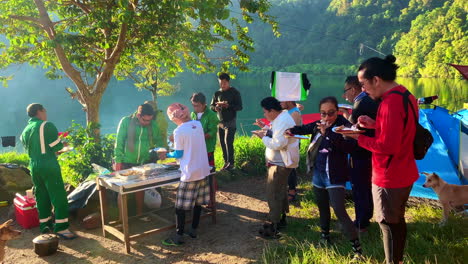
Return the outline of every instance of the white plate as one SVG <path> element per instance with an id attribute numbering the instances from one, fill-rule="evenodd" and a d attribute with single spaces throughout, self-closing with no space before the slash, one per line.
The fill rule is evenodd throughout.
<path id="1" fill-rule="evenodd" d="M 332 130 L 333 132 L 343 134 L 360 134 L 365 132 L 365 130 L 355 130 L 347 128 L 346 128 L 342 130 L 338 130 L 336 129 L 340 127 L 333 127 Z"/>
<path id="2" fill-rule="evenodd" d="M 302 135 L 286 135 L 286 137 L 300 139 L 309 140 L 310 138 L 306 136 Z"/>
<path id="3" fill-rule="evenodd" d="M 353 106 L 348 104 L 338 104 L 338 108 L 351 109 L 353 109 Z"/>

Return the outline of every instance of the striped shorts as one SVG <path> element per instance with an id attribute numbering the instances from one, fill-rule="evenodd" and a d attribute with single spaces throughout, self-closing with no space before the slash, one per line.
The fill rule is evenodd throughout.
<path id="1" fill-rule="evenodd" d="M 175 206 L 176 209 L 191 210 L 195 205 L 199 205 L 208 204 L 210 199 L 210 190 L 208 181 L 208 177 L 201 180 L 189 182 L 180 182 L 177 190 Z"/>

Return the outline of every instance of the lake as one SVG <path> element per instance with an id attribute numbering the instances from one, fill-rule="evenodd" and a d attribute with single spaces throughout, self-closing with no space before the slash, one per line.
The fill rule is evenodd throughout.
<path id="1" fill-rule="evenodd" d="M 17 144 L 21 145 L 18 138 L 27 122 L 26 106 L 34 102 L 41 103 L 47 108 L 49 120 L 55 124 L 60 131 L 66 130 L 71 124 L 72 120 L 78 123 L 85 124 L 85 114 L 82 110 L 82 106 L 76 101 L 71 99 L 65 90 L 67 86 L 74 87 L 68 79 L 56 80 L 49 80 L 44 77 L 42 70 L 32 68 L 28 66 L 23 66 L 17 72 L 7 88 L 0 86 L 0 110 L 1 116 L 0 136 L 17 136 Z M 116 133 L 118 123 L 121 118 L 134 112 L 139 104 L 152 99 L 149 91 L 138 91 L 130 81 L 118 81 L 112 80 L 103 98 L 101 106 L 101 121 L 103 133 Z M 238 133 L 247 134 L 256 127 L 252 125 L 255 118 L 263 117 L 260 101 L 265 97 L 269 96 L 269 74 L 255 74 L 243 73 L 231 81 L 231 85 L 237 88 L 241 93 L 244 109 L 238 113 Z M 427 79 L 400 78 L 396 81 L 408 88 L 416 97 L 424 97 L 438 94 L 439 98 L 435 103 L 452 111 L 456 111 L 462 108 L 464 102 L 468 102 L 468 84 L 467 80 Z M 184 73 L 171 82 L 180 85 L 180 90 L 171 96 L 162 97 L 158 98 L 158 104 L 161 109 L 165 109 L 170 104 L 176 101 L 190 106 L 189 98 L 193 92 L 204 92 L 209 102 L 213 94 L 218 88 L 217 78 L 215 74 L 198 75 L 189 73 Z M 300 102 L 305 106 L 304 114 L 318 112 L 318 101 L 325 96 L 336 96 L 342 104 L 346 102 L 341 98 L 345 76 L 317 76 L 307 73 L 312 86 L 307 101 Z M 0 148 L 0 152 L 16 150 L 23 151 L 21 146 L 14 148 Z M 169 133 L 175 128 L 175 124 L 170 123 Z"/>

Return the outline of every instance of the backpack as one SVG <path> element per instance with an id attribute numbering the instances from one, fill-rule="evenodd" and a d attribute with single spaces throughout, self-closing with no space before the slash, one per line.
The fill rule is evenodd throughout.
<path id="1" fill-rule="evenodd" d="M 414 117 L 416 124 L 416 131 L 414 140 L 413 144 L 413 148 L 414 156 L 416 160 L 422 160 L 425 156 L 428 150 L 432 144 L 434 140 L 432 135 L 430 131 L 421 126 L 418 120 L 416 115 L 416 111 L 412 103 L 409 99 L 410 92 L 408 90 L 403 93 L 396 91 L 389 92 L 391 93 L 400 94 L 403 98 L 403 103 L 406 115 L 404 124 L 405 128 L 408 120 L 408 104 L 410 104 Z"/>

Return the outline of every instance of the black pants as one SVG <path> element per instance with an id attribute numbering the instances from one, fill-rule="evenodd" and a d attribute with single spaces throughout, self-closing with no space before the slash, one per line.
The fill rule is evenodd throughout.
<path id="1" fill-rule="evenodd" d="M 401 261 L 403 261 L 403 256 L 406 239 L 407 232 L 407 228 L 406 223 L 404 218 L 402 218 L 399 223 L 393 224 L 388 223 L 384 221 L 379 223 L 382 233 L 382 237 L 386 259 L 386 264 L 397 264 Z"/>
<path id="2" fill-rule="evenodd" d="M 236 131 L 236 127 L 234 126 L 226 126 L 222 124 L 220 124 L 218 128 L 218 134 L 223 153 L 224 163 L 230 163 L 231 166 L 235 165 L 234 164 L 234 148 L 233 144 Z"/>
<path id="3" fill-rule="evenodd" d="M 351 179 L 352 189 L 355 211 L 356 219 L 354 223 L 357 228 L 365 228 L 369 226 L 373 213 L 372 186 L 371 182 L 372 172 L 372 165 L 370 159 L 358 159 L 352 158 Z"/>
<path id="4" fill-rule="evenodd" d="M 184 234 L 185 224 L 185 210 L 180 209 L 176 209 L 176 231 L 178 235 L 182 235 Z M 198 205 L 195 205 L 193 209 L 192 222 L 192 229 L 197 229 L 197 228 L 199 224 L 201 213 L 202 208 Z"/>
<path id="5" fill-rule="evenodd" d="M 346 210 L 345 205 L 345 192 L 344 188 L 331 188 L 327 189 L 319 188 L 314 186 L 313 188 L 315 195 L 316 200 L 319 211 L 320 224 L 321 232 L 328 233 L 330 228 L 331 213 L 330 212 L 330 203 L 333 208 L 336 215 L 344 230 L 345 235 L 347 236 L 348 240 L 353 241 L 358 238 L 357 232 Z"/>
<path id="6" fill-rule="evenodd" d="M 297 182 L 297 174 L 296 169 L 292 169 L 292 170 L 288 177 L 288 189 L 291 190 L 296 190 Z"/>

